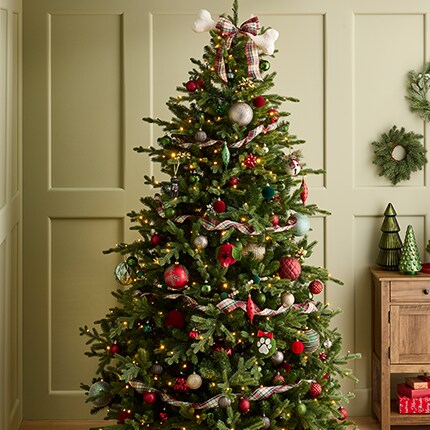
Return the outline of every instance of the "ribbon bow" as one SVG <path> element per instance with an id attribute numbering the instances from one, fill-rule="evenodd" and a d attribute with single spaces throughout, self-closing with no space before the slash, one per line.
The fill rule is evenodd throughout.
<path id="1" fill-rule="evenodd" d="M 216 28 L 219 30 L 221 35 L 226 36 L 224 47 L 229 50 L 235 36 L 239 34 L 243 34 L 247 36 L 248 40 L 246 44 L 246 56 L 248 64 L 248 76 L 261 80 L 259 65 L 259 60 L 258 47 L 252 39 L 253 36 L 257 36 L 260 30 L 260 23 L 258 17 L 253 17 L 243 23 L 240 28 L 236 27 L 232 22 L 222 16 L 216 24 Z M 218 75 L 223 82 L 227 83 L 228 81 L 223 52 L 224 48 L 222 45 L 218 50 L 215 62 L 215 68 Z"/>
<path id="2" fill-rule="evenodd" d="M 258 330 L 257 335 L 257 337 L 262 337 L 273 338 L 273 333 L 269 332 L 263 332 L 265 331 Z"/>

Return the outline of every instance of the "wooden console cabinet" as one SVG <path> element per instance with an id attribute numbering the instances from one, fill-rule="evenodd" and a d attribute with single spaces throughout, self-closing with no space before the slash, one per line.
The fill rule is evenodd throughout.
<path id="1" fill-rule="evenodd" d="M 390 400 L 391 382 L 391 375 L 397 373 L 411 373 L 416 375 L 422 373 L 430 373 L 430 275 L 419 273 L 415 275 L 403 275 L 398 272 L 392 272 L 375 269 L 371 269 L 372 278 L 373 316 L 372 344 L 373 382 L 373 412 L 380 421 L 382 430 L 389 430 L 391 425 L 430 425 L 430 414 L 398 414 L 397 401 Z"/>

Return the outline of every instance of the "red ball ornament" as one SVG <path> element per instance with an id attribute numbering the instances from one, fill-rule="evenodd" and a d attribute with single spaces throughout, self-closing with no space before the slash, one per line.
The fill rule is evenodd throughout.
<path id="1" fill-rule="evenodd" d="M 323 290 L 323 283 L 319 280 L 313 280 L 309 285 L 309 290 L 311 293 L 316 295 L 317 294 L 321 293 Z"/>
<path id="2" fill-rule="evenodd" d="M 156 246 L 160 245 L 161 243 L 161 237 L 158 233 L 154 234 L 151 238 L 151 245 Z"/>
<path id="3" fill-rule="evenodd" d="M 315 398 L 319 396 L 322 392 L 322 388 L 320 384 L 314 381 L 312 383 L 311 381 L 310 387 L 308 392 L 310 396 Z"/>
<path id="4" fill-rule="evenodd" d="M 298 260 L 292 257 L 283 257 L 280 261 L 280 266 L 278 274 L 282 279 L 286 279 L 295 280 L 300 276 L 301 272 L 301 266 Z"/>
<path id="5" fill-rule="evenodd" d="M 112 355 L 117 354 L 121 353 L 120 352 L 120 348 L 118 344 L 112 344 L 110 347 L 110 352 Z"/>
<path id="6" fill-rule="evenodd" d="M 214 202 L 212 206 L 215 211 L 215 212 L 220 213 L 225 212 L 226 208 L 226 206 L 225 202 L 221 200 L 218 200 Z"/>
<path id="7" fill-rule="evenodd" d="M 330 378 L 329 374 L 325 373 L 327 374 L 324 374 L 323 378 L 324 380 L 328 380 Z"/>
<path id="8" fill-rule="evenodd" d="M 126 419 L 130 419 L 132 415 L 130 411 L 124 410 L 120 412 L 118 416 L 118 423 L 122 424 L 124 423 Z"/>
<path id="9" fill-rule="evenodd" d="M 197 87 L 197 83 L 195 81 L 191 80 L 185 84 L 187 91 L 192 92 L 196 91 Z"/>
<path id="10" fill-rule="evenodd" d="M 171 327 L 179 329 L 182 329 L 185 325 L 185 318 L 183 314 L 183 313 L 178 310 L 173 310 L 168 313 L 166 318 L 165 320 L 165 324 L 167 327 Z"/>
<path id="11" fill-rule="evenodd" d="M 203 79 L 200 77 L 199 76 L 196 82 L 198 86 L 198 87 L 202 88 L 206 87 L 205 86 Z"/>
<path id="12" fill-rule="evenodd" d="M 269 109 L 267 112 L 267 113 L 269 117 L 269 122 L 273 123 L 278 121 L 279 117 L 278 116 L 279 112 L 275 109 Z"/>
<path id="13" fill-rule="evenodd" d="M 348 414 L 347 410 L 343 407 L 340 407 L 338 410 L 341 415 L 342 415 L 339 419 L 342 421 L 348 418 Z"/>
<path id="14" fill-rule="evenodd" d="M 228 186 L 234 186 L 238 184 L 239 182 L 239 178 L 235 177 L 231 178 L 227 183 Z"/>
<path id="15" fill-rule="evenodd" d="M 188 271 L 185 266 L 180 264 L 176 263 L 167 267 L 164 273 L 163 277 L 166 284 L 171 288 L 176 289 L 180 289 L 184 288 L 187 284 L 189 280 L 189 275 Z"/>
<path id="16" fill-rule="evenodd" d="M 285 380 L 285 379 L 282 375 L 278 373 L 278 374 L 273 377 L 272 382 L 272 383 L 276 385 L 280 385 L 284 384 Z"/>
<path id="17" fill-rule="evenodd" d="M 279 225 L 279 216 L 275 214 L 273 214 L 272 217 L 272 224 L 275 228 L 276 227 Z"/>
<path id="18" fill-rule="evenodd" d="M 291 364 L 287 362 L 283 362 L 281 365 L 281 366 L 285 371 L 286 372 L 288 373 L 291 369 L 292 368 Z"/>
<path id="19" fill-rule="evenodd" d="M 265 100 L 263 96 L 258 96 L 252 100 L 253 105 L 257 108 L 261 108 L 265 104 Z"/>
<path id="20" fill-rule="evenodd" d="M 293 341 L 291 344 L 291 350 L 294 354 L 298 355 L 302 353 L 304 350 L 304 346 L 303 342 L 299 341 Z"/>
<path id="21" fill-rule="evenodd" d="M 143 395 L 143 399 L 145 403 L 150 404 L 154 404 L 156 400 L 156 396 L 155 393 L 149 392 L 145 392 Z"/>
<path id="22" fill-rule="evenodd" d="M 248 399 L 242 398 L 239 402 L 238 407 L 241 413 L 247 413 L 250 409 L 250 403 Z"/>
<path id="23" fill-rule="evenodd" d="M 189 337 L 191 339 L 195 339 L 197 338 L 199 334 L 197 330 L 192 330 L 191 332 L 190 330 Z"/>

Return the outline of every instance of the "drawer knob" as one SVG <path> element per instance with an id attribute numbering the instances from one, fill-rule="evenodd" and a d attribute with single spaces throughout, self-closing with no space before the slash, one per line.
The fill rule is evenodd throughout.
<path id="1" fill-rule="evenodd" d="M 423 292 L 426 296 L 427 295 L 430 293 L 430 290 L 428 289 L 424 289 Z"/>

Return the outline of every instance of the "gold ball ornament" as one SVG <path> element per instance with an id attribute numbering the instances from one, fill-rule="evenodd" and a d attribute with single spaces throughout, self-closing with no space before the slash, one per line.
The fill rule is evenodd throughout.
<path id="1" fill-rule="evenodd" d="M 187 379 L 188 387 L 191 389 L 195 390 L 201 387 L 202 383 L 202 379 L 199 374 L 194 373 L 190 375 L 189 375 Z"/>

